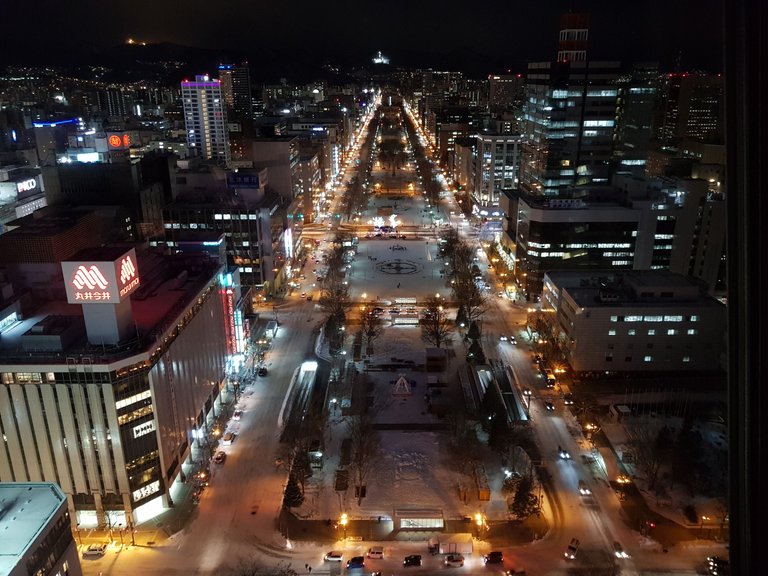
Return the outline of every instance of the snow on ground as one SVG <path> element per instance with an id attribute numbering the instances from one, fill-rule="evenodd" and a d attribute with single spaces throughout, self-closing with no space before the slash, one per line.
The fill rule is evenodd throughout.
<path id="1" fill-rule="evenodd" d="M 506 518 L 506 510 L 498 490 L 501 484 L 501 468 L 491 452 L 486 453 L 486 468 L 494 477 L 488 479 L 497 501 L 490 504 L 477 501 L 473 479 L 454 471 L 447 460 L 445 432 L 428 430 L 379 430 L 381 454 L 366 483 L 367 495 L 358 506 L 352 481 L 346 493 L 336 493 L 334 489 L 335 472 L 338 466 L 341 441 L 347 436 L 346 419 L 337 412 L 332 416 L 330 429 L 326 436 L 326 449 L 323 468 L 307 481 L 305 504 L 296 510 L 298 517 L 316 519 L 336 519 L 341 512 L 347 512 L 353 520 L 391 516 L 396 508 L 426 508 L 442 510 L 444 517 L 457 519 L 482 510 Z M 428 373 L 415 371 L 385 372 L 370 371 L 367 375 L 374 385 L 374 421 L 381 424 L 433 424 L 441 422 L 438 417 L 428 412 L 425 397 Z M 424 344 L 419 327 L 390 326 L 375 345 L 375 354 L 369 359 L 372 363 L 389 362 L 392 357 L 424 363 Z M 449 385 L 443 393 L 460 402 L 461 396 L 456 375 L 458 360 L 452 356 L 446 371 L 438 376 Z M 411 394 L 396 394 L 396 383 L 401 374 L 409 381 Z M 468 488 L 467 503 L 459 498 L 459 484 Z M 463 346 L 456 338 L 454 353 L 463 354 Z M 362 371 L 364 364 L 358 361 L 357 368 Z"/>

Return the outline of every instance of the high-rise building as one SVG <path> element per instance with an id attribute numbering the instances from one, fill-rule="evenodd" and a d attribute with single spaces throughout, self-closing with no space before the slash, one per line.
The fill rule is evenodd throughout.
<path id="1" fill-rule="evenodd" d="M 518 172 L 520 157 L 520 148 L 521 136 L 515 135 L 478 134 L 477 139 L 476 150 L 475 183 L 474 187 L 473 202 L 482 216 L 487 216 L 493 209 L 498 210 L 499 200 L 502 190 L 518 189 Z"/>
<path id="2" fill-rule="evenodd" d="M 589 14 L 566 14 L 561 17 L 557 61 L 529 63 L 522 120 L 523 144 L 523 160 L 521 164 L 520 186 L 527 194 L 559 196 L 566 187 L 608 180 L 613 144 L 617 94 L 616 81 L 620 63 L 592 61 L 588 58 Z"/>
<path id="3" fill-rule="evenodd" d="M 614 176 L 614 186 L 585 187 L 574 191 L 574 198 L 549 199 L 536 195 L 524 195 L 513 191 L 504 193 L 501 204 L 507 216 L 501 243 L 509 257 L 510 270 L 523 293 L 533 297 L 541 292 L 543 275 L 546 270 L 594 270 L 605 269 L 666 270 L 697 278 L 704 289 L 711 293 L 717 292 L 725 230 L 725 206 L 723 201 L 709 194 L 707 182 L 699 180 L 667 178 L 647 179 L 624 173 Z"/>
<path id="4" fill-rule="evenodd" d="M 523 133 L 523 159 L 520 172 L 520 187 L 530 194 L 557 196 L 567 187 L 595 182 L 607 182 L 609 174 L 609 164 L 612 156 L 617 92 L 615 83 L 619 66 L 618 62 L 560 61 L 529 64 L 522 125 Z"/>
<path id="5" fill-rule="evenodd" d="M 488 87 L 489 91 L 488 102 L 488 108 L 491 113 L 496 113 L 511 110 L 522 103 L 523 95 L 524 79 L 521 73 L 516 75 L 489 75 L 488 80 Z"/>
<path id="6" fill-rule="evenodd" d="M 614 154 L 622 168 L 628 168 L 632 166 L 644 166 L 648 155 L 654 107 L 657 99 L 657 89 L 659 73 L 657 64 L 636 64 L 630 74 L 620 77 L 617 82 L 618 95 L 616 117 L 615 142 Z"/>
<path id="7" fill-rule="evenodd" d="M 221 85 L 222 94 L 226 103 L 228 114 L 233 118 L 245 123 L 249 122 L 253 117 L 253 103 L 251 93 L 250 75 L 248 62 L 244 62 L 238 65 L 234 64 L 220 64 L 218 68 Z"/>
<path id="8" fill-rule="evenodd" d="M 589 14 L 579 13 L 566 13 L 561 16 L 557 58 L 558 62 L 570 61 L 583 62 L 587 60 L 587 54 L 590 18 Z"/>
<path id="9" fill-rule="evenodd" d="M 183 80 L 181 85 L 185 124 L 187 135 L 187 140 L 190 151 L 203 158 L 215 160 L 221 164 L 229 166 L 230 162 L 230 149 L 227 129 L 225 103 L 223 98 L 220 79 L 212 79 L 207 75 L 197 75 L 195 81 Z"/>
<path id="10" fill-rule="evenodd" d="M 154 515 L 158 504 L 172 506 L 171 486 L 190 473 L 192 444 L 201 438 L 209 438 L 213 416 L 227 385 L 227 303 L 222 296 L 222 266 L 205 255 L 174 255 L 116 245 L 73 251 L 60 249 L 51 256 L 52 234 L 63 234 L 55 217 L 44 226 L 36 221 L 36 237 L 47 242 L 27 247 L 28 257 L 6 267 L 9 277 L 26 291 L 41 283 L 50 285 L 50 300 L 36 300 L 19 321 L 3 329 L 0 362 L 0 433 L 3 438 L 0 481 L 56 482 L 67 497 L 63 501 L 75 523 L 87 526 L 121 525 L 129 527 Z M 17 229 L 0 237 L 4 244 L 24 229 Z M 22 273 L 29 281 L 19 283 Z"/>
<path id="11" fill-rule="evenodd" d="M 97 92 L 97 105 L 100 112 L 106 116 L 122 118 L 132 115 L 133 98 L 124 87 L 110 87 Z"/>
<path id="12" fill-rule="evenodd" d="M 693 138 L 705 141 L 721 142 L 723 138 L 723 78 L 719 75 L 684 73 L 682 74 L 669 74 L 663 77 L 659 94 L 659 108 L 654 133 L 654 137 L 664 142 L 682 138 Z"/>

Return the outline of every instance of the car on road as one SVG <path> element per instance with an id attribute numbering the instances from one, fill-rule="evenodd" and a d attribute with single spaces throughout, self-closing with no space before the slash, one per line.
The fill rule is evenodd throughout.
<path id="1" fill-rule="evenodd" d="M 308 301 L 312 301 L 313 299 L 313 298 L 312 294 L 309 294 L 306 299 Z"/>
<path id="2" fill-rule="evenodd" d="M 267 376 L 268 372 L 268 369 L 264 366 L 260 366 L 257 372 L 257 376 L 262 377 Z"/>
<path id="3" fill-rule="evenodd" d="M 213 459 L 213 462 L 217 464 L 223 464 L 226 459 L 226 453 L 222 451 L 218 451 L 215 455 Z"/>
<path id="4" fill-rule="evenodd" d="M 716 556 L 711 556 L 707 558 L 707 569 L 709 574 L 713 576 L 730 576 L 730 568 L 729 561 Z"/>
<path id="5" fill-rule="evenodd" d="M 240 420 L 243 414 L 243 410 L 237 409 L 239 410 L 235 410 L 233 414 L 232 419 L 238 421 Z"/>
<path id="6" fill-rule="evenodd" d="M 422 555 L 409 555 L 404 558 L 403 563 L 403 567 L 414 566 L 422 566 Z"/>
<path id="7" fill-rule="evenodd" d="M 222 439 L 222 444 L 225 445 L 231 445 L 235 439 L 236 435 L 233 431 L 229 431 L 227 432 L 226 432 Z"/>
<path id="8" fill-rule="evenodd" d="M 464 567 L 464 556 L 460 554 L 450 554 L 445 557 L 444 563 L 446 567 Z"/>
<path id="9" fill-rule="evenodd" d="M 337 551 L 333 550 L 326 553 L 323 560 L 330 562 L 341 562 L 343 557 L 343 551 Z"/>
<path id="10" fill-rule="evenodd" d="M 532 390 L 529 388 L 524 388 L 523 390 L 523 394 L 528 397 L 532 396 Z"/>
<path id="11" fill-rule="evenodd" d="M 578 487 L 580 494 L 586 496 L 591 495 L 591 491 L 584 480 L 580 479 L 578 483 Z"/>
<path id="12" fill-rule="evenodd" d="M 564 553 L 564 558 L 571 560 L 575 559 L 580 545 L 580 541 L 576 538 L 572 538 Z"/>
<path id="13" fill-rule="evenodd" d="M 300 298 L 305 299 L 307 295 L 307 293 L 306 292 L 302 292 L 300 296 Z"/>
<path id="14" fill-rule="evenodd" d="M 82 553 L 83 557 L 99 557 L 103 556 L 106 552 L 107 548 L 107 544 L 92 544 L 87 547 Z"/>
<path id="15" fill-rule="evenodd" d="M 369 558 L 374 559 L 384 559 L 384 548 L 381 546 L 374 546 L 369 548 L 366 554 Z"/>
<path id="16" fill-rule="evenodd" d="M 347 569 L 359 569 L 364 568 L 365 564 L 365 560 L 363 556 L 354 556 L 348 560 L 346 565 Z"/>
<path id="17" fill-rule="evenodd" d="M 624 550 L 622 545 L 618 541 L 614 541 L 613 544 L 614 554 L 617 558 L 624 559 L 629 558 L 629 554 Z"/>
<path id="18" fill-rule="evenodd" d="M 503 553 L 500 551 L 492 551 L 485 555 L 484 554 L 483 560 L 485 564 L 499 564 L 503 563 Z"/>
<path id="19" fill-rule="evenodd" d="M 573 395 L 570 393 L 568 393 L 564 395 L 563 400 L 564 405 L 573 405 L 574 403 Z"/>
<path id="20" fill-rule="evenodd" d="M 559 446 L 558 447 L 558 453 L 560 458 L 565 460 L 569 460 L 571 457 L 568 451 Z"/>
<path id="21" fill-rule="evenodd" d="M 500 340 L 505 342 L 508 341 L 508 337 L 505 335 L 501 335 L 500 338 Z"/>
<path id="22" fill-rule="evenodd" d="M 515 336 L 510 336 L 509 339 L 510 343 L 513 344 L 517 345 L 517 341 Z"/>
<path id="23" fill-rule="evenodd" d="M 555 407 L 553 403 L 550 401 L 545 401 L 544 404 L 547 411 L 555 411 Z"/>

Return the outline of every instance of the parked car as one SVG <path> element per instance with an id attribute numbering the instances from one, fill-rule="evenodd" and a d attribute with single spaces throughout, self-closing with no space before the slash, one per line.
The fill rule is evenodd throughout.
<path id="1" fill-rule="evenodd" d="M 503 553 L 500 551 L 492 551 L 485 555 L 483 559 L 485 564 L 498 564 L 503 563 Z"/>
<path id="2" fill-rule="evenodd" d="M 218 451 L 215 455 L 213 459 L 214 463 L 219 464 L 223 464 L 226 459 L 226 453 L 222 451 Z"/>
<path id="3" fill-rule="evenodd" d="M 571 560 L 575 559 L 580 545 L 580 541 L 576 538 L 572 538 L 564 553 L 564 557 Z"/>
<path id="4" fill-rule="evenodd" d="M 243 410 L 238 409 L 237 411 L 236 409 L 232 416 L 233 420 L 239 421 L 241 419 L 243 412 Z"/>
<path id="5" fill-rule="evenodd" d="M 353 569 L 364 568 L 365 561 L 363 556 L 354 556 L 348 560 L 346 565 L 348 569 Z"/>
<path id="6" fill-rule="evenodd" d="M 257 374 L 259 377 L 263 377 L 267 376 L 268 372 L 267 368 L 264 366 L 260 366 L 257 372 Z"/>
<path id="7" fill-rule="evenodd" d="M 446 556 L 444 563 L 446 567 L 464 567 L 464 559 L 463 555 L 459 554 L 450 554 Z"/>
<path id="8" fill-rule="evenodd" d="M 414 566 L 421 566 L 422 562 L 422 558 L 421 555 L 409 555 L 404 558 L 403 563 L 403 567 Z"/>
<path id="9" fill-rule="evenodd" d="M 329 551 L 329 552 L 324 555 L 324 560 L 330 562 L 341 562 L 343 557 L 343 551 Z"/>
<path id="10" fill-rule="evenodd" d="M 92 544 L 87 547 L 82 553 L 83 557 L 99 557 L 103 556 L 106 552 L 107 548 L 107 544 Z"/>

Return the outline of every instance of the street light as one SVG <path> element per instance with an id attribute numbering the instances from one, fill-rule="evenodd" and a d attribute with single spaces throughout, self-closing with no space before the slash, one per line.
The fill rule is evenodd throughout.
<path id="1" fill-rule="evenodd" d="M 343 528 L 344 532 L 343 533 L 343 537 L 345 541 L 347 537 L 348 513 L 342 513 L 340 517 L 339 523 Z"/>

